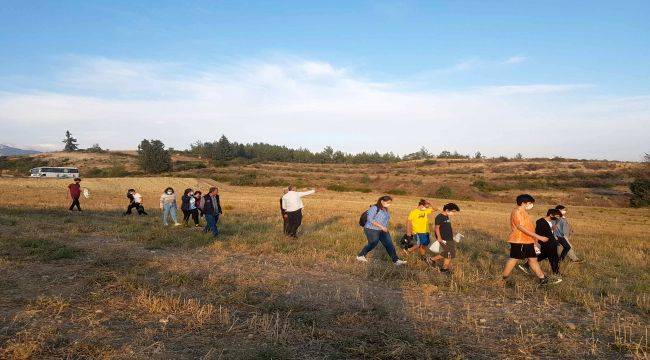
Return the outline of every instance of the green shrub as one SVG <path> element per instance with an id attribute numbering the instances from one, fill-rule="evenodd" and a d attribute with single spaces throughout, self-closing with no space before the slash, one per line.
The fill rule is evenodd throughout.
<path id="1" fill-rule="evenodd" d="M 492 183 L 490 183 L 483 179 L 477 179 L 471 183 L 471 186 L 476 188 L 478 190 L 484 192 L 489 192 L 501 190 L 505 189 L 506 188 L 502 186 L 498 186 Z"/>
<path id="2" fill-rule="evenodd" d="M 448 199 L 453 197 L 453 191 L 450 187 L 443 185 L 436 190 L 434 194 L 433 194 L 435 198 L 444 198 Z"/>
<path id="3" fill-rule="evenodd" d="M 43 159 L 26 156 L 12 157 L 0 156 L 0 170 L 7 170 L 13 172 L 18 175 L 23 175 L 28 176 L 32 168 L 40 167 L 49 165 L 49 163 Z"/>
<path id="4" fill-rule="evenodd" d="M 231 185 L 240 186 L 249 186 L 254 185 L 255 181 L 256 181 L 257 175 L 256 173 L 249 173 L 240 176 L 231 180 L 230 183 Z"/>
<path id="5" fill-rule="evenodd" d="M 84 171 L 82 175 L 85 177 L 95 178 L 98 177 L 103 177 L 104 172 L 103 171 L 103 170 L 96 167 L 92 167 Z"/>
<path id="6" fill-rule="evenodd" d="M 177 171 L 183 171 L 197 169 L 202 169 L 207 167 L 206 164 L 200 161 L 178 161 L 174 163 L 174 170 Z"/>
<path id="7" fill-rule="evenodd" d="M 408 193 L 406 190 L 402 189 L 391 189 L 387 191 L 387 194 L 394 195 L 407 195 Z"/>
<path id="8" fill-rule="evenodd" d="M 124 177 L 130 175 L 131 173 L 127 171 L 123 165 L 117 163 L 112 166 L 107 168 L 101 168 L 93 167 L 83 171 L 81 175 L 84 177 L 95 178 L 104 177 L 102 178 L 120 177 Z"/>
<path id="9" fill-rule="evenodd" d="M 629 186 L 632 196 L 630 199 L 630 207 L 643 207 L 650 206 L 650 179 L 635 179 Z"/>

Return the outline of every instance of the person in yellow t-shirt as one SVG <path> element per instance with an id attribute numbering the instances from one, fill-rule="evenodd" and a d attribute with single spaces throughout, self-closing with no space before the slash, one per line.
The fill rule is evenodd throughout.
<path id="1" fill-rule="evenodd" d="M 407 236 L 414 236 L 417 244 L 407 250 L 411 252 L 418 250 L 421 256 L 426 255 L 426 250 L 430 243 L 429 217 L 433 211 L 431 204 L 426 199 L 421 199 L 418 204 L 418 207 L 409 213 L 407 223 Z"/>

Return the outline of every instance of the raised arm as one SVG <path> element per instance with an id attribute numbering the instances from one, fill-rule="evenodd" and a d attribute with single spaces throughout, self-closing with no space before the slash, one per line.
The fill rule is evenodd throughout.
<path id="1" fill-rule="evenodd" d="M 315 189 L 312 189 L 312 190 L 301 192 L 297 192 L 298 196 L 301 197 L 310 195 L 315 193 Z"/>

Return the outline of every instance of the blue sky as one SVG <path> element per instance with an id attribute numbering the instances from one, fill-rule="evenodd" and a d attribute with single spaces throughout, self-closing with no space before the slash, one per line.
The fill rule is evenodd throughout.
<path id="1" fill-rule="evenodd" d="M 0 123 L 0 142 L 51 149 L 57 147 L 64 129 L 70 129 L 86 147 L 96 142 L 108 148 L 134 148 L 141 138 L 159 138 L 172 147 L 182 148 L 195 139 L 210 140 L 223 133 L 238 141 L 261 141 L 319 149 L 327 145 L 353 152 L 364 150 L 392 151 L 403 154 L 425 146 L 436 152 L 445 149 L 499 155 L 564 156 L 636 160 L 649 149 L 650 101 L 650 1 L 367 1 L 205 1 L 201 2 L 141 1 L 5 1 L 0 9 Z"/>

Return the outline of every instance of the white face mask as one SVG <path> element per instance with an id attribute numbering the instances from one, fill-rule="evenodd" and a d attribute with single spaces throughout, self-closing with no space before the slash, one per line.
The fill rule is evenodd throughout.
<path id="1" fill-rule="evenodd" d="M 168 195 L 172 195 L 174 193 L 172 191 L 168 191 L 166 192 Z"/>
<path id="2" fill-rule="evenodd" d="M 530 203 L 526 205 L 525 208 L 526 210 L 530 210 L 533 209 L 534 205 L 535 204 Z"/>

